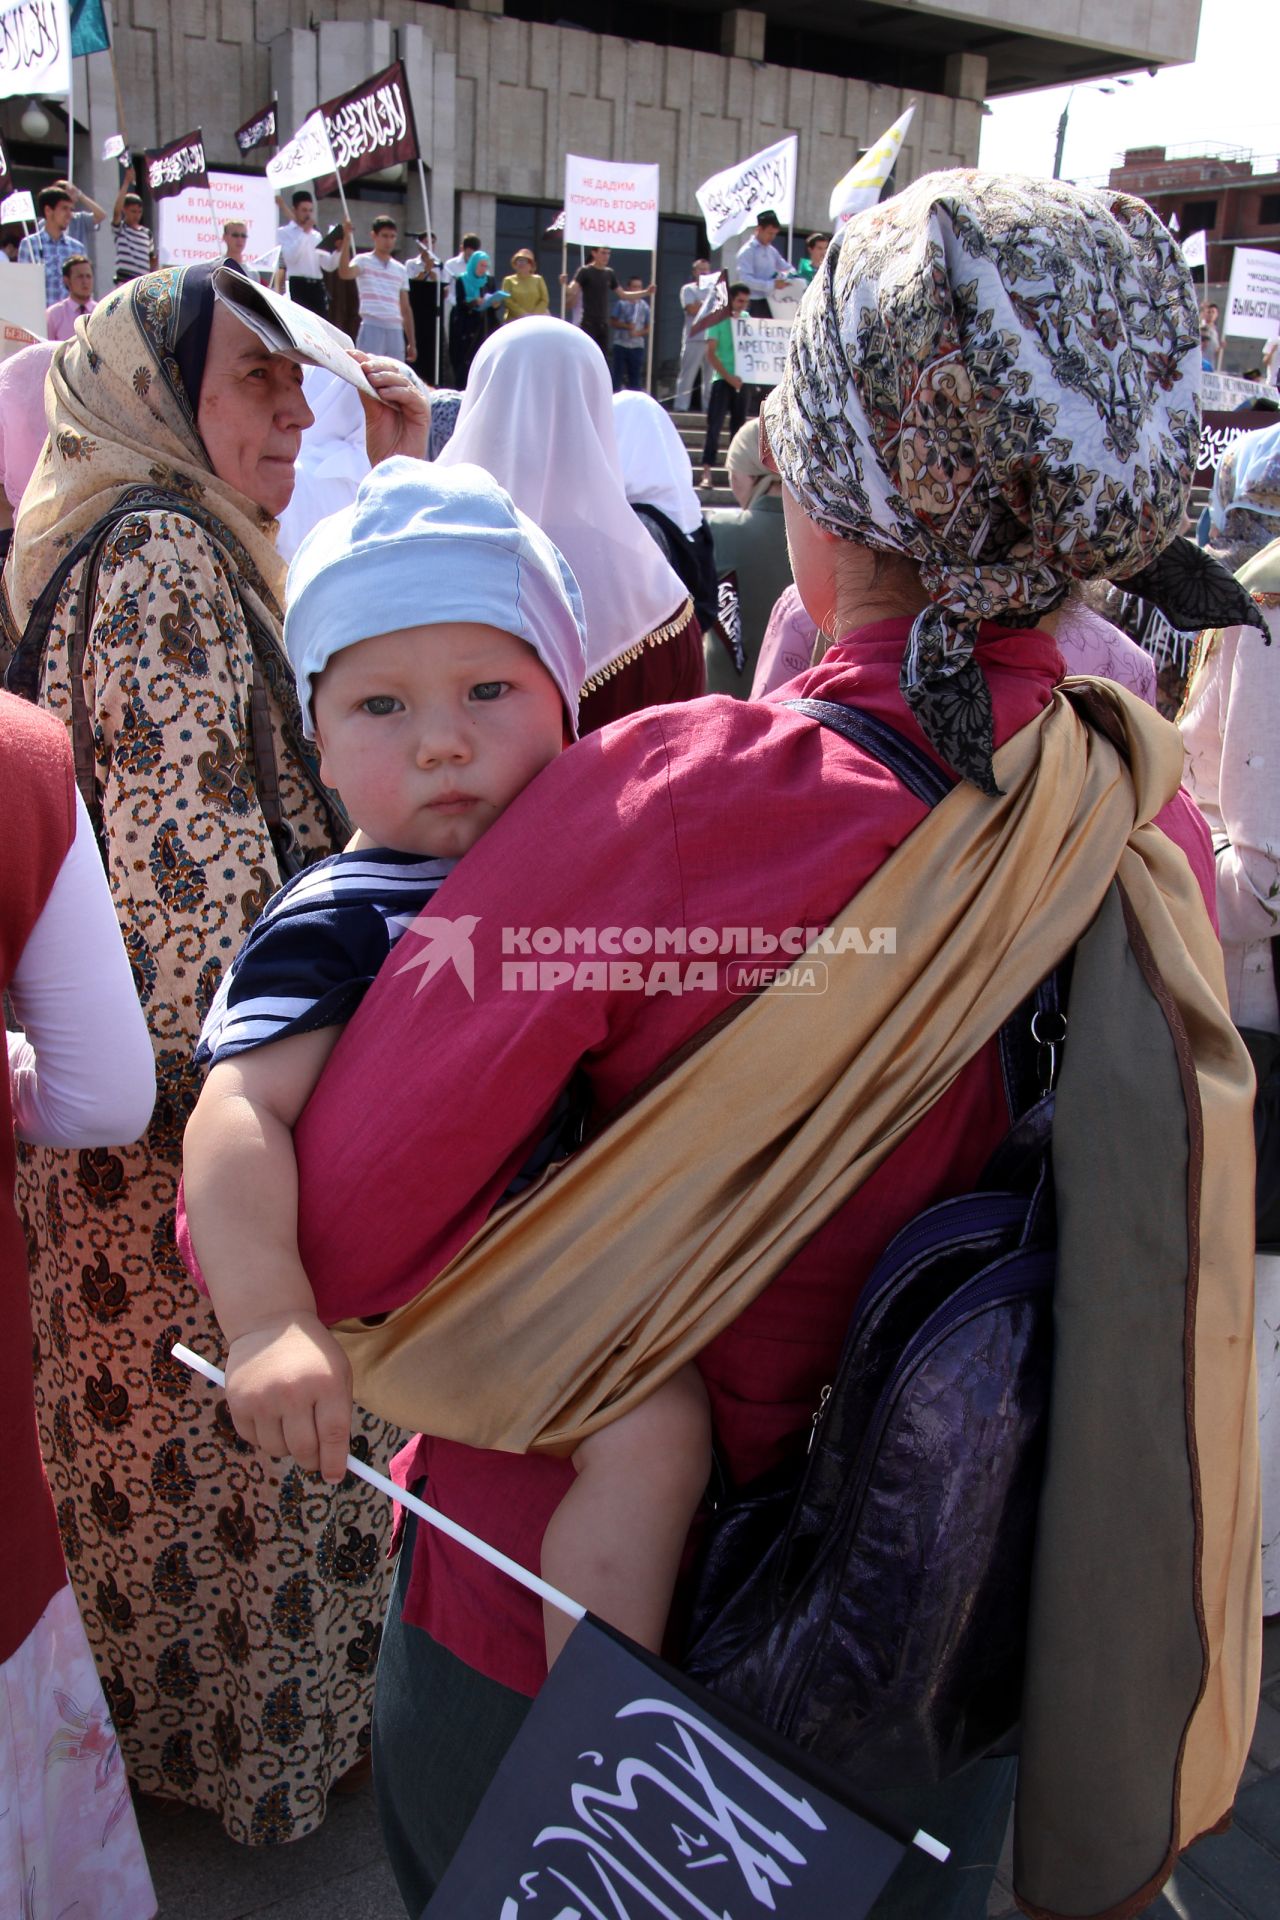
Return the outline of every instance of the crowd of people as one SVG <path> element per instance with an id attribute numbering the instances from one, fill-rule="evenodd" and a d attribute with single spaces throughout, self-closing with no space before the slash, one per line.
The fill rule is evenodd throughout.
<path id="1" fill-rule="evenodd" d="M 344 1465 L 354 1451 L 653 1652 L 684 1657 L 710 1480 L 746 1499 L 804 1457 L 852 1315 L 887 1249 L 926 1212 L 982 1188 L 1022 1120 L 1006 1038 L 1022 1022 L 1055 1123 L 1065 1423 L 1075 1328 L 1104 1326 L 1131 1373 L 1122 1422 L 1147 1560 L 1175 1570 L 1177 1620 L 1142 1619 L 1157 1675 L 1131 1752 L 1108 1751 L 1084 1853 L 1107 1860 L 1112 1818 L 1138 1862 L 1129 1883 L 1089 1911 L 1128 1910 L 1232 1804 L 1257 1698 L 1259 1528 L 1266 1611 L 1280 1611 L 1280 1250 L 1254 1244 L 1251 1069 L 1236 1027 L 1279 1035 L 1274 649 L 1280 593 L 1280 427 L 1247 436 L 1220 467 L 1203 547 L 1187 537 L 1204 341 L 1194 287 L 1160 222 L 1126 195 L 956 172 L 926 176 L 787 262 L 767 208 L 735 257 L 731 315 L 803 281 L 783 380 L 749 404 L 728 320 L 692 335 L 711 268 L 694 260 L 675 403 L 706 405 L 705 481 L 728 421 L 731 507 L 708 509 L 680 433 L 644 385 L 655 290 L 595 256 L 565 283 L 568 325 L 525 249 L 501 279 L 476 233 L 444 260 L 427 233 L 402 263 L 395 221 L 320 233 L 309 192 L 281 203 L 279 284 L 312 313 L 353 282 L 365 389 L 270 351 L 216 292 L 215 263 L 159 270 L 128 179 L 115 209 L 116 284 L 96 301 L 83 231 L 107 216 L 59 182 L 27 247 L 46 272 L 51 338 L 0 365 L 0 468 L 14 523 L 0 588 L 0 774 L 5 842 L 0 961 L 11 1013 L 0 1213 L 1 1410 L 16 1553 L 0 1575 L 0 1660 L 26 1717 L 14 1738 L 0 1881 L 15 1910 L 143 1920 L 155 1911 L 130 1790 L 209 1809 L 245 1845 L 298 1839 L 371 1760 L 383 1838 L 408 1914 L 419 1919 L 565 1640 L 566 1623 L 445 1535 L 403 1519 Z M 951 1861 L 903 1860 L 873 1907 L 874 1920 L 982 1916 L 1015 1788 L 1009 1758 L 983 1756 L 950 1775 L 862 1786 L 871 1810 L 946 1834 Z M 831 960 L 829 998 L 741 990 L 704 940 L 857 924 L 897 925 L 893 957 Z M 1045 1574 L 1083 1638 L 1076 1705 L 1122 1691 L 1126 1583 L 1066 1553 Z M 1154 662 L 1101 611 L 1113 581 L 1197 634 L 1179 732 L 1156 712 Z M 1108 1313 L 1145 1265 L 1162 1281 L 1177 1381 Z M 446 291 L 451 388 L 419 380 L 413 282 Z M 625 963 L 544 964 L 531 932 L 634 934 Z M 1128 1824 L 1126 1792 L 1173 1725 L 1172 1801 Z M 1137 1005 L 1144 1049 L 1103 1105 L 1087 1105 L 1095 1062 L 1122 1054 Z M 212 1394 L 171 1356 L 179 1339 L 226 1364 L 226 1393 Z M 1123 1187 L 1110 1240 L 1082 1260 L 1079 1236 Z M 1028 1795 L 1025 1857 L 1052 1862 L 1054 1841 Z M 1056 1865 L 1044 1865 L 1038 1910 L 1069 1912 Z M 1198 1622 L 1190 1667 L 1170 1654 L 1182 1609 Z M 245 223 L 226 222 L 225 262 L 247 272 Z M 1043 1045 L 1046 982 L 1067 1036 Z"/>

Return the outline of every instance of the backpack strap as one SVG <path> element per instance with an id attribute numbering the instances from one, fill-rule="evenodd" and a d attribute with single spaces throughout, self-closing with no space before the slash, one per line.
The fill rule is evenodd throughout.
<path id="1" fill-rule="evenodd" d="M 955 776 L 950 776 L 917 746 L 888 722 L 853 706 L 814 698 L 797 698 L 784 704 L 827 727 L 860 748 L 898 777 L 902 784 L 927 806 L 935 806 L 958 782 Z"/>
<path id="2" fill-rule="evenodd" d="M 1052 1090 L 1066 1027 L 1055 970 L 1000 1028 L 998 1036 L 1003 1082 L 1011 1123 L 1016 1123 Z M 813 698 L 799 698 L 782 703 L 839 734 L 889 770 L 920 800 L 932 809 L 959 783 L 891 723 L 851 705 Z"/>

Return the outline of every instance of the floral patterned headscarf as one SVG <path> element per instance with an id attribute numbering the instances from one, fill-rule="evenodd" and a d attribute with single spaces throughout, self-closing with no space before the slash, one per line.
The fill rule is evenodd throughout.
<path id="1" fill-rule="evenodd" d="M 245 607 L 279 643 L 285 564 L 275 549 L 276 520 L 213 471 L 197 427 L 198 386 L 209 336 L 213 296 L 206 268 L 167 268 L 135 279 L 104 297 L 53 357 L 44 393 L 49 437 L 25 493 L 4 581 L 12 630 L 19 635 L 37 598 L 73 544 L 125 495 L 137 487 L 180 496 L 228 555 Z"/>
<path id="2" fill-rule="evenodd" d="M 1137 199 L 1046 182 L 954 171 L 929 175 L 850 221 L 811 284 L 794 325 L 786 376 L 766 403 L 765 427 L 783 478 L 811 519 L 839 535 L 911 557 L 932 602 L 913 624 L 901 676 L 902 690 L 928 738 L 959 772 L 992 793 L 993 720 L 989 691 L 973 654 L 980 621 L 1029 626 L 1064 599 L 1072 580 L 1123 578 L 1182 627 L 1245 620 L 1252 611 L 1223 570 L 1180 535 L 1199 435 L 1199 321 L 1193 284 L 1169 235 L 1150 209 Z"/>
<path id="3" fill-rule="evenodd" d="M 1218 467 L 1210 497 L 1210 533 L 1207 548 L 1235 573 L 1258 551 L 1280 535 L 1280 423 L 1241 436 L 1228 447 Z"/>

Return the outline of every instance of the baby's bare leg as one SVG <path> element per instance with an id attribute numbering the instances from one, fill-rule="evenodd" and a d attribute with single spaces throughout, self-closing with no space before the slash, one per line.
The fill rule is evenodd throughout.
<path id="1" fill-rule="evenodd" d="M 545 1532 L 541 1560 L 543 1577 L 646 1648 L 660 1650 L 681 1555 L 695 1509 L 705 1489 L 710 1467 L 710 1421 L 705 1387 L 695 1367 L 688 1364 L 636 1408 L 583 1442 L 572 1456 L 577 1478 Z M 543 1606 L 549 1663 L 555 1661 L 573 1623 L 557 1610 Z"/>

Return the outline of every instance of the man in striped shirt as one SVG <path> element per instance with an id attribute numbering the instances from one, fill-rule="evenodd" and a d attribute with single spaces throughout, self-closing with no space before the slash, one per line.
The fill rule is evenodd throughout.
<path id="1" fill-rule="evenodd" d="M 357 281 L 360 316 L 356 345 L 362 350 L 403 360 L 416 358 L 414 323 L 408 295 L 407 268 L 393 257 L 398 235 L 397 223 L 385 215 L 372 221 L 372 251 L 351 258 L 352 230 L 350 221 L 345 222 L 337 272 L 340 279 Z"/>
<path id="2" fill-rule="evenodd" d="M 112 227 L 115 244 L 115 284 L 121 284 L 153 270 L 157 264 L 151 229 L 142 224 L 143 201 L 137 192 L 131 190 L 135 177 L 133 167 L 125 171 L 112 213 Z"/>

